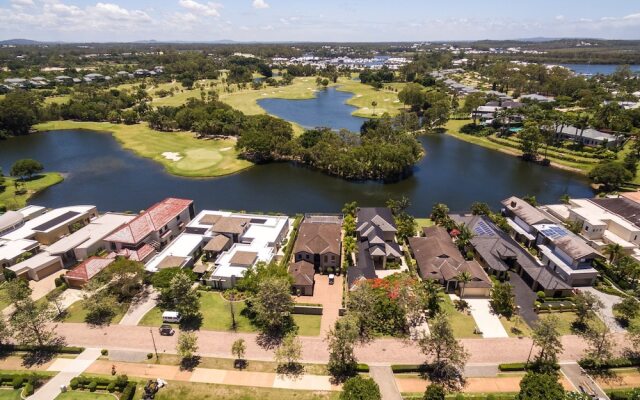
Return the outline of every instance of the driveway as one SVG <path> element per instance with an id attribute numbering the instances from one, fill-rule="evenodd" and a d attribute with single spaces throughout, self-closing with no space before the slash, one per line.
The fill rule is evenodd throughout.
<path id="1" fill-rule="evenodd" d="M 539 318 L 537 313 L 534 310 L 534 303 L 537 298 L 536 294 L 516 272 L 509 271 L 510 282 L 513 287 L 516 303 L 519 307 L 519 314 L 526 323 L 531 327 L 533 327 Z"/>
<path id="2" fill-rule="evenodd" d="M 321 321 L 321 337 L 324 337 L 328 331 L 332 328 L 339 317 L 339 310 L 342 306 L 343 284 L 343 275 L 335 276 L 335 281 L 333 285 L 329 285 L 328 275 L 315 274 L 315 279 L 314 296 L 300 296 L 294 297 L 295 303 L 304 303 L 321 304 L 323 307 L 323 313 Z"/>
<path id="3" fill-rule="evenodd" d="M 615 332 L 624 332 L 625 330 L 616 320 L 614 316 L 613 309 L 614 305 L 621 302 L 622 298 L 617 296 L 601 292 L 594 288 L 590 287 L 586 287 L 584 288 L 580 288 L 581 291 L 592 293 L 594 295 L 603 303 L 603 308 L 599 311 L 599 315 L 611 330 Z"/>
<path id="4" fill-rule="evenodd" d="M 598 399 L 608 400 L 609 398 L 606 394 L 594 380 L 576 363 L 565 363 L 561 365 L 561 371 L 574 387 L 578 391 L 587 393 L 591 395 L 596 395 Z"/>
<path id="5" fill-rule="evenodd" d="M 30 280 L 29 285 L 32 291 L 31 296 L 33 300 L 38 300 L 46 295 L 50 292 L 55 289 L 55 279 L 62 275 L 66 274 L 67 270 L 60 270 L 38 281 Z"/>
<path id="6" fill-rule="evenodd" d="M 132 303 L 126 313 L 121 320 L 119 324 L 129 326 L 136 326 L 145 315 L 157 305 L 157 299 L 159 295 L 158 291 L 150 287 L 147 287 L 141 296 Z"/>
<path id="7" fill-rule="evenodd" d="M 500 320 L 492 311 L 489 299 L 483 298 L 465 298 L 465 300 L 469 305 L 471 314 L 475 321 L 476 325 L 482 333 L 483 338 L 505 338 L 509 337 Z M 454 301 L 460 298 L 456 295 L 450 294 L 450 296 Z"/>
<path id="8" fill-rule="evenodd" d="M 390 366 L 378 366 L 370 365 L 370 376 L 379 385 L 382 400 L 402 400 L 402 397 L 397 385 L 393 372 Z"/>
<path id="9" fill-rule="evenodd" d="M 60 386 L 68 386 L 71 380 L 83 372 L 101 356 L 100 349 L 94 348 L 87 348 L 74 359 L 58 358 L 47 370 L 60 372 L 39 389 L 33 396 L 29 397 L 30 400 L 53 400 L 61 393 Z"/>

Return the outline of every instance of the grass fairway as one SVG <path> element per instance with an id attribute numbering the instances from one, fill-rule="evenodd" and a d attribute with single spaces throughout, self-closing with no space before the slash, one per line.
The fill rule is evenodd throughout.
<path id="1" fill-rule="evenodd" d="M 48 97 L 44 99 L 44 103 L 48 105 L 53 104 L 63 104 L 68 102 L 71 97 L 70 95 L 59 95 L 61 96 L 56 96 Z"/>
<path id="2" fill-rule="evenodd" d="M 16 190 L 14 184 L 16 178 L 5 178 L 5 186 L 4 190 L 0 191 L 0 206 L 4 206 L 8 209 L 15 210 L 26 206 L 28 200 L 36 193 L 63 181 L 63 177 L 58 173 L 44 173 L 24 182 L 19 189 L 26 189 L 25 194 L 16 194 Z"/>
<path id="3" fill-rule="evenodd" d="M 203 316 L 202 330 L 225 331 L 231 331 L 232 322 L 230 308 L 230 303 L 223 299 L 219 292 L 214 292 L 200 291 L 200 303 Z M 309 315 L 293 315 L 294 320 L 299 328 L 298 334 L 302 336 L 318 336 L 320 333 L 320 326 L 321 316 Z M 236 332 L 256 332 L 257 328 L 252 324 L 251 320 L 244 315 L 245 306 L 244 302 L 235 302 L 234 307 L 235 317 L 237 325 Z M 162 311 L 157 307 L 146 314 L 138 325 L 156 327 L 162 325 Z"/>
<path id="4" fill-rule="evenodd" d="M 358 81 L 348 78 L 341 77 L 338 81 L 337 91 L 348 92 L 355 94 L 346 103 L 359 108 L 353 112 L 352 115 L 367 118 L 373 118 L 378 117 L 385 113 L 387 113 L 392 116 L 399 114 L 403 107 L 402 103 L 398 99 L 397 92 L 386 89 L 377 90 L 371 86 L 363 84 Z M 384 86 L 390 86 L 399 91 L 406 85 L 403 83 L 391 83 Z M 372 104 L 375 101 L 377 104 L 374 111 Z"/>
<path id="5" fill-rule="evenodd" d="M 85 319 L 88 311 L 84 308 L 83 301 L 81 300 L 74 303 L 66 310 L 66 314 L 64 318 L 64 322 L 71 323 L 85 323 Z M 116 309 L 116 314 L 113 318 L 110 323 L 113 324 L 118 324 L 125 314 L 129 307 L 129 304 L 119 304 L 122 306 Z"/>
<path id="6" fill-rule="evenodd" d="M 235 149 L 235 140 L 203 140 L 195 138 L 191 132 L 162 132 L 154 131 L 145 124 L 128 125 L 97 122 L 54 121 L 34 126 L 38 131 L 45 131 L 71 129 L 85 129 L 112 133 L 125 149 L 131 150 L 138 155 L 161 163 L 169 173 L 180 176 L 191 177 L 215 177 L 235 173 L 252 166 L 250 162 L 238 159 Z M 164 152 L 178 153 L 182 158 L 178 161 L 172 161 L 163 156 Z"/>
<path id="7" fill-rule="evenodd" d="M 339 397 L 339 392 L 319 392 L 295 390 L 260 388 L 194 383 L 188 383 L 171 381 L 167 387 L 162 389 L 156 396 L 156 400 L 173 400 L 177 399 L 200 400 L 248 400 L 252 399 L 269 400 L 337 400 Z"/>

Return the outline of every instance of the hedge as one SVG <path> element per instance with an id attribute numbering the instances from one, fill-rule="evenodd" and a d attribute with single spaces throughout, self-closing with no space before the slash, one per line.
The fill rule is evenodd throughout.
<path id="1" fill-rule="evenodd" d="M 53 346 L 51 347 L 36 346 L 24 345 L 2 344 L 0 347 L 0 351 L 5 352 L 24 352 L 45 351 L 49 351 L 53 353 L 64 354 L 78 354 L 82 353 L 86 349 L 83 347 L 68 346 L 58 347 Z"/>
<path id="2" fill-rule="evenodd" d="M 136 388 L 136 383 L 132 382 L 129 382 L 122 393 L 120 397 L 120 400 L 132 400 L 135 394 Z"/>
<path id="3" fill-rule="evenodd" d="M 411 373 L 420 372 L 424 370 L 424 365 L 422 364 L 418 365 L 412 364 L 401 364 L 399 365 L 391 365 L 391 368 L 394 373 Z"/>
<path id="4" fill-rule="evenodd" d="M 370 369 L 369 368 L 368 364 L 364 364 L 359 363 L 356 367 L 356 371 L 362 373 L 368 373 Z"/>
<path id="5" fill-rule="evenodd" d="M 637 388 L 635 389 L 621 389 L 607 390 L 606 392 L 609 396 L 611 400 L 629 400 L 633 394 L 636 394 L 633 392 L 638 390 Z"/>
<path id="6" fill-rule="evenodd" d="M 616 358 L 600 366 L 600 369 L 627 368 L 640 366 L 640 358 Z M 588 359 L 583 359 L 578 361 L 578 363 L 582 368 L 587 369 L 594 369 L 594 364 L 592 360 Z"/>
<path id="7" fill-rule="evenodd" d="M 503 372 L 508 372 L 525 371 L 526 367 L 526 363 L 506 363 L 502 364 L 499 364 L 498 369 Z"/>

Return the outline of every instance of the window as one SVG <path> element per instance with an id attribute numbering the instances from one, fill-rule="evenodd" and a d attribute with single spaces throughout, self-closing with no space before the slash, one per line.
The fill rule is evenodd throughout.
<path id="1" fill-rule="evenodd" d="M 181 218 L 179 214 L 176 218 L 176 221 L 180 221 L 180 217 Z"/>
<path id="2" fill-rule="evenodd" d="M 324 262 L 328 262 L 328 257 L 326 254 L 324 257 Z"/>
<path id="3" fill-rule="evenodd" d="M 589 226 L 585 226 L 585 231 L 589 232 L 587 231 L 589 231 Z"/>
<path id="4" fill-rule="evenodd" d="M 331 257 L 332 262 L 333 261 L 335 261 L 335 257 L 333 254 Z"/>
<path id="5" fill-rule="evenodd" d="M 309 254 L 305 254 L 305 259 L 309 260 L 308 259 L 310 258 Z"/>

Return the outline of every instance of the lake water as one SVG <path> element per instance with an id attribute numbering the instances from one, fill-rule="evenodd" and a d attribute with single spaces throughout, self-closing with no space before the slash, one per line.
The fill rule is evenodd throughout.
<path id="1" fill-rule="evenodd" d="M 357 108 L 346 103 L 346 101 L 354 95 L 352 93 L 337 91 L 335 87 L 332 87 L 324 89 L 320 89 L 315 93 L 316 97 L 312 99 L 298 100 L 292 100 L 268 98 L 258 100 L 258 104 L 269 113 L 290 121 L 294 121 L 306 128 L 313 128 L 321 126 L 336 129 L 344 128 L 353 131 L 359 131 L 365 119 L 350 115 Z"/>
<path id="2" fill-rule="evenodd" d="M 592 193 L 584 177 L 569 172 L 530 164 L 511 156 L 470 144 L 446 135 L 431 135 L 420 138 L 428 154 L 417 166 L 414 176 L 394 184 L 383 184 L 375 182 L 356 183 L 330 177 L 316 171 L 284 163 L 257 166 L 238 174 L 214 179 L 192 179 L 176 177 L 165 173 L 160 165 L 123 149 L 109 134 L 88 131 L 71 130 L 26 136 L 0 142 L 0 165 L 6 172 L 15 160 L 28 157 L 40 160 L 48 170 L 67 173 L 65 181 L 42 192 L 32 199 L 32 203 L 52 207 L 74 204 L 96 204 L 101 211 L 138 211 L 168 196 L 174 196 L 194 199 L 197 208 L 228 209 L 253 211 L 306 212 L 338 212 L 345 202 L 355 200 L 366 206 L 382 205 L 390 197 L 408 196 L 413 204 L 411 211 L 420 216 L 426 216 L 435 202 L 445 202 L 455 211 L 467 210 L 473 201 L 485 201 L 498 208 L 499 201 L 511 195 L 536 195 L 540 202 L 555 202 L 565 192 L 574 197 L 591 197 Z"/>
<path id="3" fill-rule="evenodd" d="M 614 64 L 559 64 L 568 68 L 577 73 L 583 75 L 593 75 L 600 74 L 609 75 L 614 73 L 619 66 Z M 631 65 L 630 67 L 633 72 L 640 74 L 640 65 Z"/>

